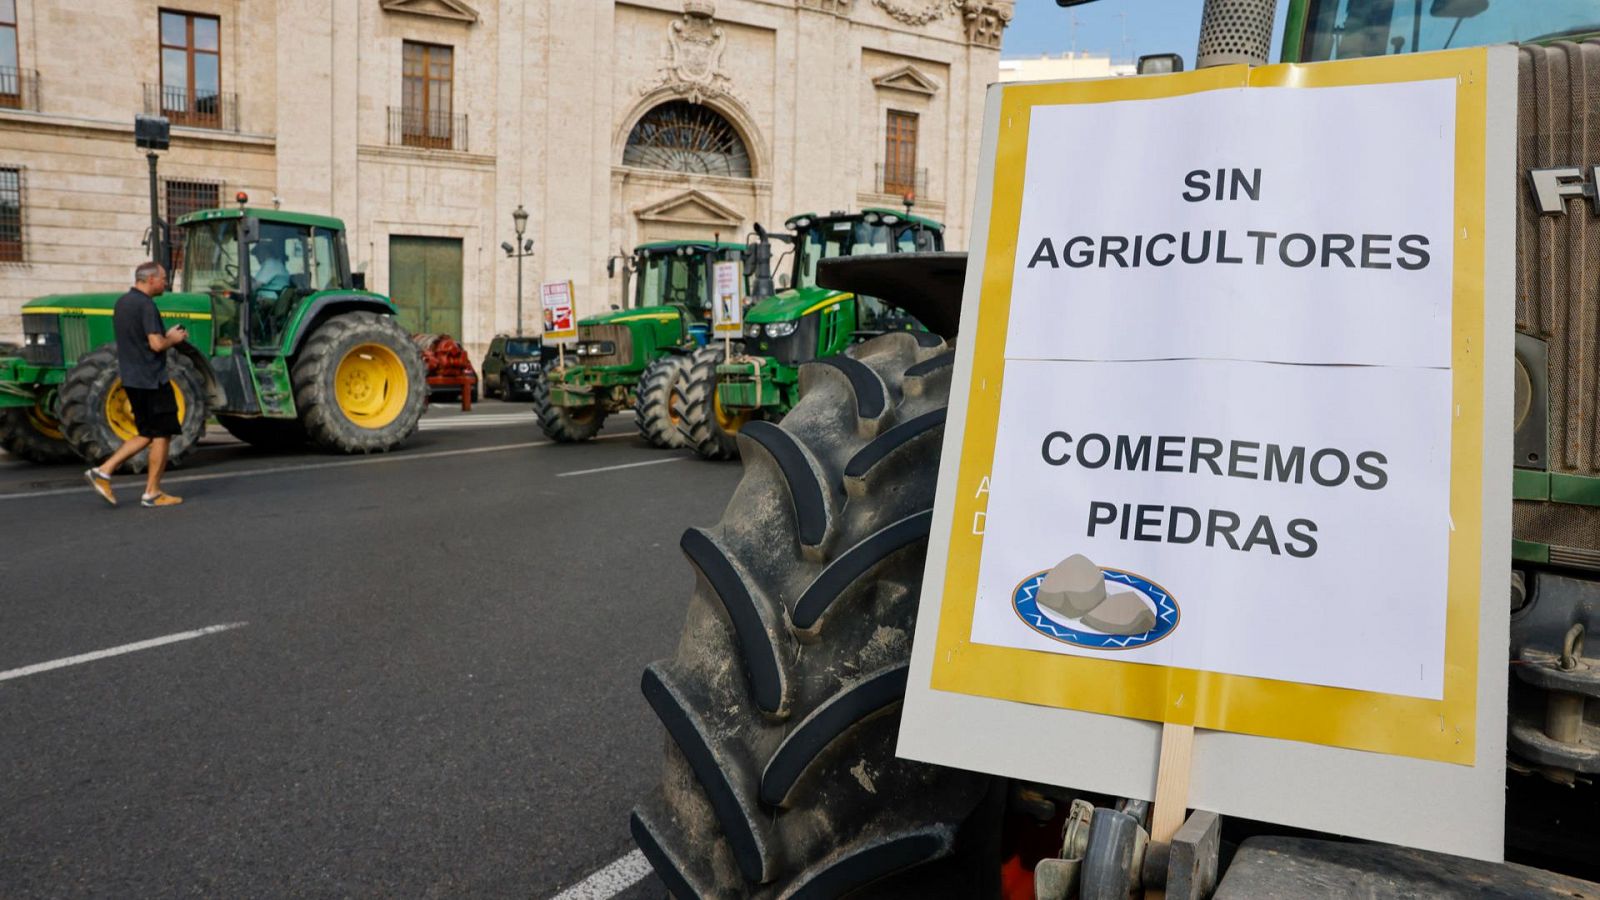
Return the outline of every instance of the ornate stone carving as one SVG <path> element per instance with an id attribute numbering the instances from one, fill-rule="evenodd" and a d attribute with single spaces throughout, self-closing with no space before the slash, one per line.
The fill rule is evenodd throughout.
<path id="1" fill-rule="evenodd" d="M 726 36 L 722 28 L 715 23 L 715 0 L 684 0 L 682 17 L 671 22 L 668 27 L 666 58 L 655 79 L 642 86 L 641 95 L 666 87 L 694 103 L 721 96 L 733 96 L 731 80 L 722 70 L 723 55 L 726 48 Z"/>
<path id="2" fill-rule="evenodd" d="M 981 46 L 998 49 L 1001 45 L 1003 31 L 1012 18 L 1013 10 L 1010 5 L 1001 5 L 991 0 L 956 0 L 960 8 L 966 28 L 968 42 Z"/>
<path id="3" fill-rule="evenodd" d="M 898 21 L 911 26 L 921 26 L 940 18 L 952 7 L 960 5 L 961 0 L 873 0 L 874 3 Z"/>

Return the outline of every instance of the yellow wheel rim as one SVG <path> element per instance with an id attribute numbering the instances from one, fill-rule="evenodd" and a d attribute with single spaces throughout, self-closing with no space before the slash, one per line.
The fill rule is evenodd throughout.
<path id="1" fill-rule="evenodd" d="M 31 427 L 38 433 L 52 440 L 64 440 L 64 435 L 60 428 L 59 420 L 46 410 L 42 397 L 28 413 L 28 420 Z"/>
<path id="2" fill-rule="evenodd" d="M 409 397 L 409 382 L 403 363 L 394 351 L 380 344 L 368 343 L 352 348 L 338 364 L 334 377 L 334 390 L 336 402 L 345 416 L 359 427 L 369 429 L 383 428 L 394 421 L 401 413 Z"/>
<path id="3" fill-rule="evenodd" d="M 104 413 L 107 422 L 112 430 L 120 439 L 125 441 L 137 436 L 138 432 L 128 397 L 120 378 L 112 384 L 106 396 Z M 176 398 L 177 418 L 181 426 L 186 420 L 186 398 L 181 388 L 175 382 L 170 384 Z"/>
<path id="4" fill-rule="evenodd" d="M 745 423 L 749 421 L 753 414 L 753 409 L 742 412 L 733 412 L 725 408 L 721 399 L 720 392 L 713 391 L 713 403 L 715 418 L 719 427 L 726 433 L 737 433 Z"/>

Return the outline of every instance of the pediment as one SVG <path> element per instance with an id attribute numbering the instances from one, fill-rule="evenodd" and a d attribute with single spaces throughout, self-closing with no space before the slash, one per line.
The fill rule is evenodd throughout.
<path id="1" fill-rule="evenodd" d="M 929 96 L 936 94 L 940 88 L 939 84 L 928 75 L 912 65 L 908 64 L 872 79 L 876 87 L 907 92 Z"/>
<path id="2" fill-rule="evenodd" d="M 635 215 L 640 221 L 696 225 L 712 225 L 737 228 L 744 220 L 743 215 L 736 209 L 699 190 L 689 190 L 636 210 Z"/>
<path id="3" fill-rule="evenodd" d="M 461 0 L 379 0 L 382 11 L 430 17 L 475 24 L 479 19 L 479 14 L 474 8 Z"/>

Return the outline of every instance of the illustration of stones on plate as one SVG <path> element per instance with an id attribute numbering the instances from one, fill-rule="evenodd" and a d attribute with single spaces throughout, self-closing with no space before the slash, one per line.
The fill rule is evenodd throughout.
<path id="1" fill-rule="evenodd" d="M 1140 593 L 1122 590 L 1108 595 L 1103 570 L 1083 554 L 1075 554 L 1063 560 L 1051 569 L 1039 587 L 1037 602 L 1052 612 L 1070 620 L 1080 620 L 1086 625 L 1102 633 L 1125 636 L 1145 633 L 1156 625 L 1156 616 Z"/>

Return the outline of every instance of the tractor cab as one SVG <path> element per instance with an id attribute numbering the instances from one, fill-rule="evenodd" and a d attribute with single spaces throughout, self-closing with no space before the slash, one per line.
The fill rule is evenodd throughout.
<path id="1" fill-rule="evenodd" d="M 818 286 L 816 279 L 817 266 L 821 259 L 898 253 L 943 250 L 943 224 L 901 211 L 868 208 L 859 213 L 835 212 L 826 216 L 805 213 L 787 220 L 793 246 L 786 289 L 751 309 L 746 322 L 747 349 L 794 364 L 841 351 L 848 343 L 890 331 L 911 330 L 921 327 L 911 316 L 877 298 L 834 291 Z M 801 335 L 797 343 L 791 336 Z"/>
<path id="2" fill-rule="evenodd" d="M 641 245 L 635 249 L 631 268 L 636 277 L 633 307 L 674 306 L 684 310 L 690 327 L 707 326 L 711 318 L 713 285 L 712 268 L 716 262 L 743 260 L 747 250 L 744 245 L 722 242 L 659 242 Z M 746 271 L 746 291 L 748 295 L 750 274 Z"/>
<path id="3" fill-rule="evenodd" d="M 211 295 L 218 347 L 246 347 L 254 354 L 277 353 L 303 299 L 322 292 L 355 289 L 349 273 L 342 226 L 337 220 L 312 215 L 240 208 L 211 210 L 188 215 L 178 222 L 185 236 L 178 281 L 180 291 Z"/>

